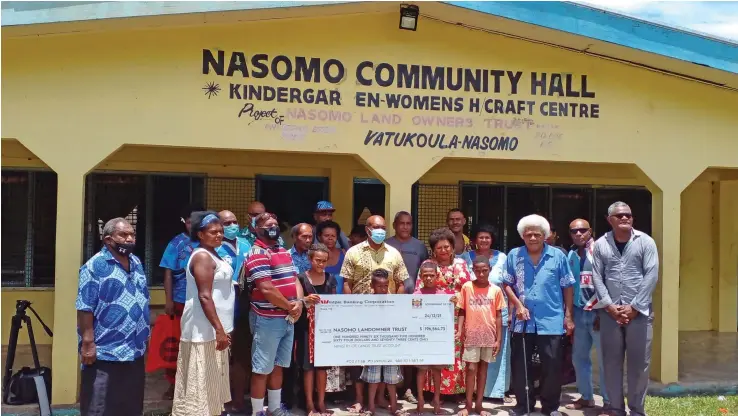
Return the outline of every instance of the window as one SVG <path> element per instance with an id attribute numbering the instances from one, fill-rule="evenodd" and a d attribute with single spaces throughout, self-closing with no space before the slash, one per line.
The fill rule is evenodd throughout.
<path id="1" fill-rule="evenodd" d="M 593 192 L 592 188 L 552 187 L 551 217 L 550 220 L 557 233 L 558 239 L 556 244 L 564 248 L 568 249 L 572 246 L 573 241 L 569 232 L 569 225 L 574 219 L 581 218 L 590 222 L 590 226 L 593 226 L 592 219 L 592 196 Z"/>
<path id="2" fill-rule="evenodd" d="M 473 239 L 474 228 L 482 224 L 494 226 L 497 230 L 497 237 L 493 243 L 493 249 L 502 250 L 504 243 L 504 199 L 505 191 L 504 186 L 499 185 L 477 184 L 462 184 L 462 195 L 461 208 L 467 218 L 467 223 L 463 232 Z"/>
<path id="3" fill-rule="evenodd" d="M 610 226 L 606 221 L 608 207 L 613 203 L 619 201 L 625 202 L 631 209 L 633 216 L 633 227 L 638 230 L 650 235 L 652 234 L 652 197 L 650 193 L 647 189 L 618 188 L 603 188 L 601 189 L 595 189 L 595 203 L 594 220 L 591 224 L 596 238 L 610 231 Z"/>
<path id="4" fill-rule="evenodd" d="M 506 236 L 506 241 L 505 250 L 508 251 L 513 248 L 524 245 L 524 243 L 517 230 L 517 226 L 520 219 L 528 215 L 537 214 L 549 219 L 550 194 L 549 187 L 545 186 L 507 186 L 507 192 L 506 209 L 507 213 Z"/>
<path id="5" fill-rule="evenodd" d="M 569 223 L 576 218 L 587 219 L 592 227 L 596 238 L 607 232 L 610 228 L 606 221 L 607 206 L 616 201 L 627 202 L 633 211 L 635 228 L 650 235 L 652 230 L 651 207 L 651 193 L 644 188 L 622 187 L 596 187 L 591 186 L 514 184 L 462 183 L 458 185 L 419 184 L 413 187 L 413 206 L 417 216 L 417 222 L 429 230 L 439 227 L 445 226 L 445 217 L 448 207 L 456 206 L 460 194 L 460 207 L 467 217 L 467 227 L 463 232 L 470 233 L 475 225 L 486 223 L 498 227 L 499 240 L 493 247 L 506 252 L 524 244 L 517 231 L 517 225 L 521 217 L 532 214 L 538 214 L 548 219 L 559 235 L 557 245 L 568 249 L 572 243 L 568 230 Z M 444 194 L 444 198 L 440 198 L 435 195 Z"/>
<path id="6" fill-rule="evenodd" d="M 54 286 L 56 227 L 57 185 L 57 177 L 55 172 L 2 169 L 2 286 L 29 287 Z"/>
<path id="7" fill-rule="evenodd" d="M 86 193 L 86 260 L 102 248 L 102 230 L 105 222 L 116 217 L 122 217 L 130 221 L 136 233 L 136 247 L 134 252 L 144 264 L 147 277 L 151 285 L 161 285 L 163 281 L 163 270 L 158 266 L 167 244 L 175 236 L 185 230 L 180 218 L 181 209 L 191 203 L 198 203 L 204 206 L 205 182 L 204 177 L 192 176 L 93 173 L 88 175 Z"/>
<path id="8" fill-rule="evenodd" d="M 368 214 L 373 215 L 381 215 L 388 222 L 393 221 L 395 213 L 391 213 L 389 217 L 385 215 L 385 185 L 380 181 L 376 179 L 372 179 L 354 178 L 353 193 L 353 217 L 351 227 L 359 225 L 364 225 L 364 221 L 368 218 Z M 343 231 L 348 235 L 351 229 Z"/>
<path id="9" fill-rule="evenodd" d="M 329 199 L 328 192 L 328 178 L 318 177 L 264 176 L 259 175 L 256 179 L 256 187 L 257 199 L 264 204 L 266 208 L 277 216 L 283 233 L 290 234 L 292 226 L 303 222 L 314 223 L 313 215 L 317 202 Z"/>

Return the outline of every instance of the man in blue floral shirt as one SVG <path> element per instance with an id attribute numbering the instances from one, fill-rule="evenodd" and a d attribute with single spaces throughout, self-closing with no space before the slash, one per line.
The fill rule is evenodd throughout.
<path id="1" fill-rule="evenodd" d="M 511 414 L 525 414 L 536 405 L 532 380 L 526 376 L 525 368 L 531 369 L 533 349 L 537 346 L 542 368 L 540 387 L 541 413 L 547 416 L 560 416 L 561 376 L 563 357 L 563 334 L 571 335 L 574 330 L 573 315 L 573 287 L 575 281 L 564 253 L 544 242 L 551 234 L 550 225 L 546 219 L 538 215 L 528 215 L 518 222 L 517 230 L 526 245 L 512 249 L 507 256 L 503 281 L 509 304 L 515 308 L 515 321 L 511 343 L 512 356 L 511 361 L 513 388 L 518 405 Z"/>
<path id="2" fill-rule="evenodd" d="M 143 405 L 145 373 L 144 356 L 150 331 L 149 298 L 147 282 L 142 263 L 133 253 L 135 246 L 135 233 L 130 223 L 121 217 L 107 221 L 103 229 L 103 248 L 80 268 L 78 296 L 76 302 L 80 354 L 83 367 L 80 394 L 80 410 L 82 415 L 101 415 L 140 416 L 143 412 Z"/>

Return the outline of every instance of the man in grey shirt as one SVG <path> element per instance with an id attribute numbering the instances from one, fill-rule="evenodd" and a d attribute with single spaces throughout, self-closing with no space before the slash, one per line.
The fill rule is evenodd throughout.
<path id="1" fill-rule="evenodd" d="M 593 280 L 599 303 L 604 309 L 600 309 L 600 332 L 606 387 L 611 407 L 601 415 L 626 416 L 623 389 L 623 360 L 627 359 L 628 408 L 631 416 L 645 416 L 645 398 L 648 385 L 653 325 L 652 295 L 658 280 L 658 254 L 656 244 L 651 237 L 633 228 L 633 219 L 630 207 L 623 202 L 615 202 L 608 209 L 608 221 L 613 230 L 596 240 L 593 251 Z"/>
<path id="2" fill-rule="evenodd" d="M 393 226 L 395 232 L 394 236 L 386 240 L 387 244 L 397 249 L 401 254 L 410 278 L 405 281 L 405 293 L 414 293 L 418 270 L 422 262 L 428 259 L 428 252 L 424 243 L 416 238 L 412 237 L 413 221 L 411 214 L 406 211 L 400 211 L 395 216 Z"/>
<path id="3" fill-rule="evenodd" d="M 394 216 L 393 227 L 395 231 L 394 236 L 386 240 L 386 244 L 390 245 L 400 251 L 404 263 L 410 278 L 405 280 L 405 293 L 413 293 L 414 291 L 419 267 L 428 257 L 428 252 L 424 243 L 416 238 L 412 237 L 413 221 L 411 214 L 406 211 L 400 211 Z M 416 386 L 415 379 L 416 375 L 415 368 L 411 366 L 405 366 L 403 369 L 405 381 L 405 392 L 402 398 L 410 403 L 418 403 L 413 391 Z M 423 391 L 416 391 L 415 394 L 423 394 Z"/>

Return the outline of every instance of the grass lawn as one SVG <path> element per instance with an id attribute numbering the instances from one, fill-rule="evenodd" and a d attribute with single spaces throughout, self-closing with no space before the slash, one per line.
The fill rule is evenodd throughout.
<path id="1" fill-rule="evenodd" d="M 723 415 L 738 416 L 738 396 L 692 396 L 673 398 L 661 398 L 648 396 L 646 402 L 646 410 L 649 416 L 716 416 Z M 725 400 L 719 400 L 718 397 L 723 397 Z"/>

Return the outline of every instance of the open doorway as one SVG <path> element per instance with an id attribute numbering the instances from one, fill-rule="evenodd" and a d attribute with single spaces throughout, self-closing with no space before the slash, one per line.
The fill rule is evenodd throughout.
<path id="1" fill-rule="evenodd" d="M 353 214 L 351 226 L 364 225 L 367 218 L 371 215 L 382 215 L 389 223 L 393 218 L 387 218 L 385 214 L 385 184 L 376 179 L 354 178 L 353 193 Z"/>
<path id="2" fill-rule="evenodd" d="M 256 180 L 256 199 L 263 203 L 267 210 L 277 215 L 280 225 L 280 229 L 286 247 L 290 247 L 291 236 L 290 234 L 292 226 L 302 222 L 313 223 L 313 211 L 318 201 L 329 200 L 329 181 L 327 177 L 309 177 L 257 175 Z"/>

